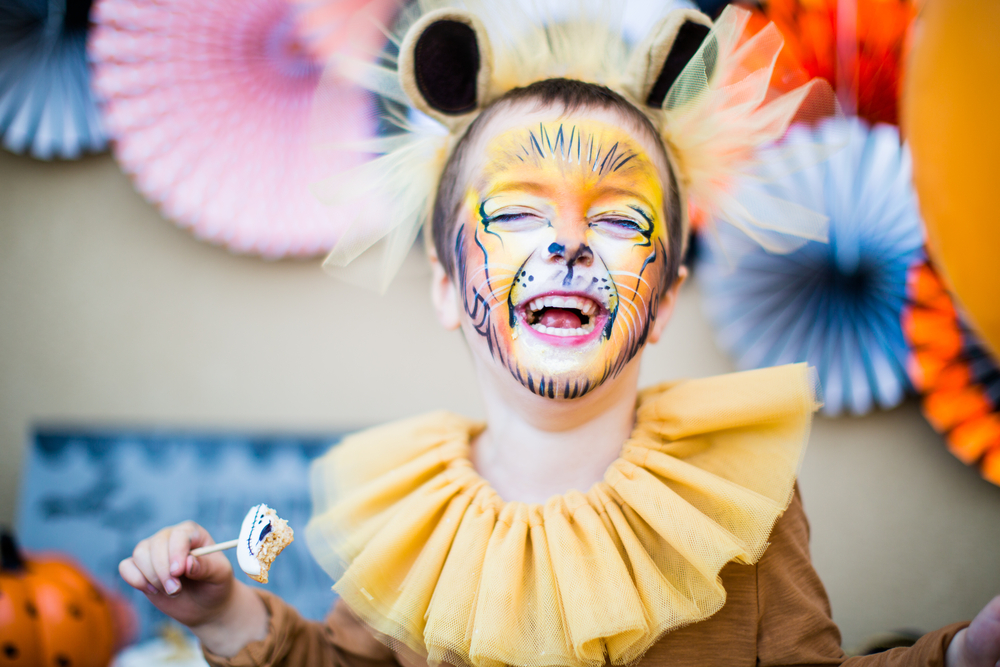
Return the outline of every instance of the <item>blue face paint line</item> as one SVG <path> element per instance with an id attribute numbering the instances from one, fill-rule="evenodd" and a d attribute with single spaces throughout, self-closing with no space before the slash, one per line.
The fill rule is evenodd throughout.
<path id="1" fill-rule="evenodd" d="M 495 218 L 488 216 L 485 212 L 485 204 L 487 203 L 488 199 L 481 202 L 479 208 L 479 216 L 484 232 L 492 235 L 499 239 L 502 247 L 503 245 L 503 238 L 498 234 L 489 228 L 494 221 Z M 484 254 L 484 258 L 488 260 L 488 257 L 485 257 L 486 253 L 485 249 L 483 249 Z"/>
<path id="2" fill-rule="evenodd" d="M 613 170 L 613 171 L 617 171 L 628 162 L 635 157 L 635 154 L 631 154 L 621 161 L 617 163 Z"/>
<path id="3" fill-rule="evenodd" d="M 608 152 L 605 156 L 604 160 L 600 163 L 599 173 L 602 174 L 604 173 L 604 169 L 608 161 L 616 152 L 619 144 L 615 143 Z"/>
<path id="4" fill-rule="evenodd" d="M 653 221 L 651 216 L 640 207 L 633 205 L 628 206 L 642 217 L 651 225 Z M 630 158 L 634 156 L 630 156 L 629 160 Z"/>
<path id="5" fill-rule="evenodd" d="M 544 125 L 540 123 L 542 137 L 549 150 L 549 155 L 545 157 L 553 156 L 554 152 L 550 136 Z"/>
<path id="6" fill-rule="evenodd" d="M 509 325 L 512 331 L 516 328 L 516 313 L 513 301 L 514 290 L 513 289 L 508 292 L 507 303 L 509 318 Z M 517 274 L 518 280 L 522 280 L 526 272 L 524 267 L 534 255 L 533 253 L 526 258 L 519 268 Z"/>
<path id="7" fill-rule="evenodd" d="M 573 281 L 574 269 L 576 263 L 583 259 L 593 259 L 593 251 L 585 244 L 580 244 L 577 250 L 566 260 L 567 272 L 562 283 L 563 287 L 570 287 Z"/>
<path id="8" fill-rule="evenodd" d="M 532 148 L 536 151 L 538 155 L 544 158 L 545 156 L 544 152 L 538 140 L 535 136 L 533 132 L 529 131 L 529 136 Z"/>
<path id="9" fill-rule="evenodd" d="M 566 156 L 565 151 L 565 141 L 563 132 L 563 128 L 562 124 L 560 124 L 555 140 L 555 152 L 557 152 L 565 159 Z"/>
<path id="10" fill-rule="evenodd" d="M 609 314 L 608 320 L 605 325 L 602 335 L 606 341 L 610 339 L 617 316 L 619 306 L 616 305 L 615 307 Z"/>

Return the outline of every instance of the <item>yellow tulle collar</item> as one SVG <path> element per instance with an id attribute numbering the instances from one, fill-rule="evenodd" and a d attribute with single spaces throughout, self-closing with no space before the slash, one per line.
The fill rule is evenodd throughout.
<path id="1" fill-rule="evenodd" d="M 660 385 L 640 393 L 635 430 L 602 480 L 586 493 L 572 491 L 540 505 L 504 501 L 474 470 L 469 459 L 470 441 L 484 426 L 448 413 L 436 413 L 352 435 L 313 465 L 314 516 L 307 528 L 307 542 L 318 561 L 337 580 L 334 589 L 367 624 L 391 642 L 400 642 L 435 663 L 489 667 L 524 665 L 529 667 L 619 665 L 638 659 L 663 633 L 714 615 L 727 599 L 718 575 L 727 562 L 755 563 L 764 550 L 773 524 L 788 505 L 815 404 L 811 374 L 803 364 Z"/>

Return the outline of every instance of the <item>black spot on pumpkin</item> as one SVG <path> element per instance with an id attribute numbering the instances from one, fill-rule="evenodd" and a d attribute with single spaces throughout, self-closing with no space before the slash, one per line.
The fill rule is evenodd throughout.
<path id="1" fill-rule="evenodd" d="M 29 616 L 33 618 L 37 618 L 38 614 L 38 610 L 32 601 L 26 601 L 25 604 L 25 611 Z"/>
<path id="2" fill-rule="evenodd" d="M 63 654 L 57 654 L 54 659 L 54 664 L 58 667 L 71 667 L 72 663 L 69 657 L 68 657 Z"/>
<path id="3" fill-rule="evenodd" d="M 82 619 L 83 613 L 80 607 L 75 604 L 71 603 L 67 606 L 67 610 L 70 616 L 77 620 Z"/>
<path id="4" fill-rule="evenodd" d="M 14 644 L 10 643 L 5 643 L 3 646 L 3 655 L 7 658 L 12 660 L 17 658 L 19 655 L 19 649 Z"/>

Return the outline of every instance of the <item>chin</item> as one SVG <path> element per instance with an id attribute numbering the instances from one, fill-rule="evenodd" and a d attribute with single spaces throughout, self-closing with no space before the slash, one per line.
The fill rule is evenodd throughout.
<path id="1" fill-rule="evenodd" d="M 520 305 L 509 308 L 507 321 L 493 323 L 494 343 L 499 343 L 490 351 L 493 361 L 502 365 L 516 381 L 536 395 L 556 400 L 570 400 L 582 397 L 617 375 L 634 356 L 640 346 L 622 345 L 633 337 L 620 331 L 614 300 L 581 293 L 551 291 L 522 299 Z"/>

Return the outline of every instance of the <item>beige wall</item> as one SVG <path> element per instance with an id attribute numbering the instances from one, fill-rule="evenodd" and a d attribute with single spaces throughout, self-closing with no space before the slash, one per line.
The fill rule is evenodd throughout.
<path id="1" fill-rule="evenodd" d="M 419 256 L 414 254 L 385 298 L 326 279 L 315 262 L 268 262 L 237 256 L 199 242 L 166 222 L 136 194 L 110 157 L 100 156 L 73 163 L 43 163 L 0 153 L 0 523 L 13 520 L 22 450 L 33 423 L 121 424 L 313 431 L 360 426 L 443 407 L 473 415 L 482 414 L 463 340 L 438 329 L 426 300 L 426 272 Z M 952 458 L 912 405 L 859 419 L 818 420 L 802 474 L 802 491 L 812 523 L 814 560 L 828 587 L 848 648 L 874 632 L 903 627 L 930 629 L 971 615 L 1000 589 L 1000 491 Z M 686 287 L 666 339 L 646 354 L 643 382 L 731 371 L 700 314 L 696 284 Z"/>

